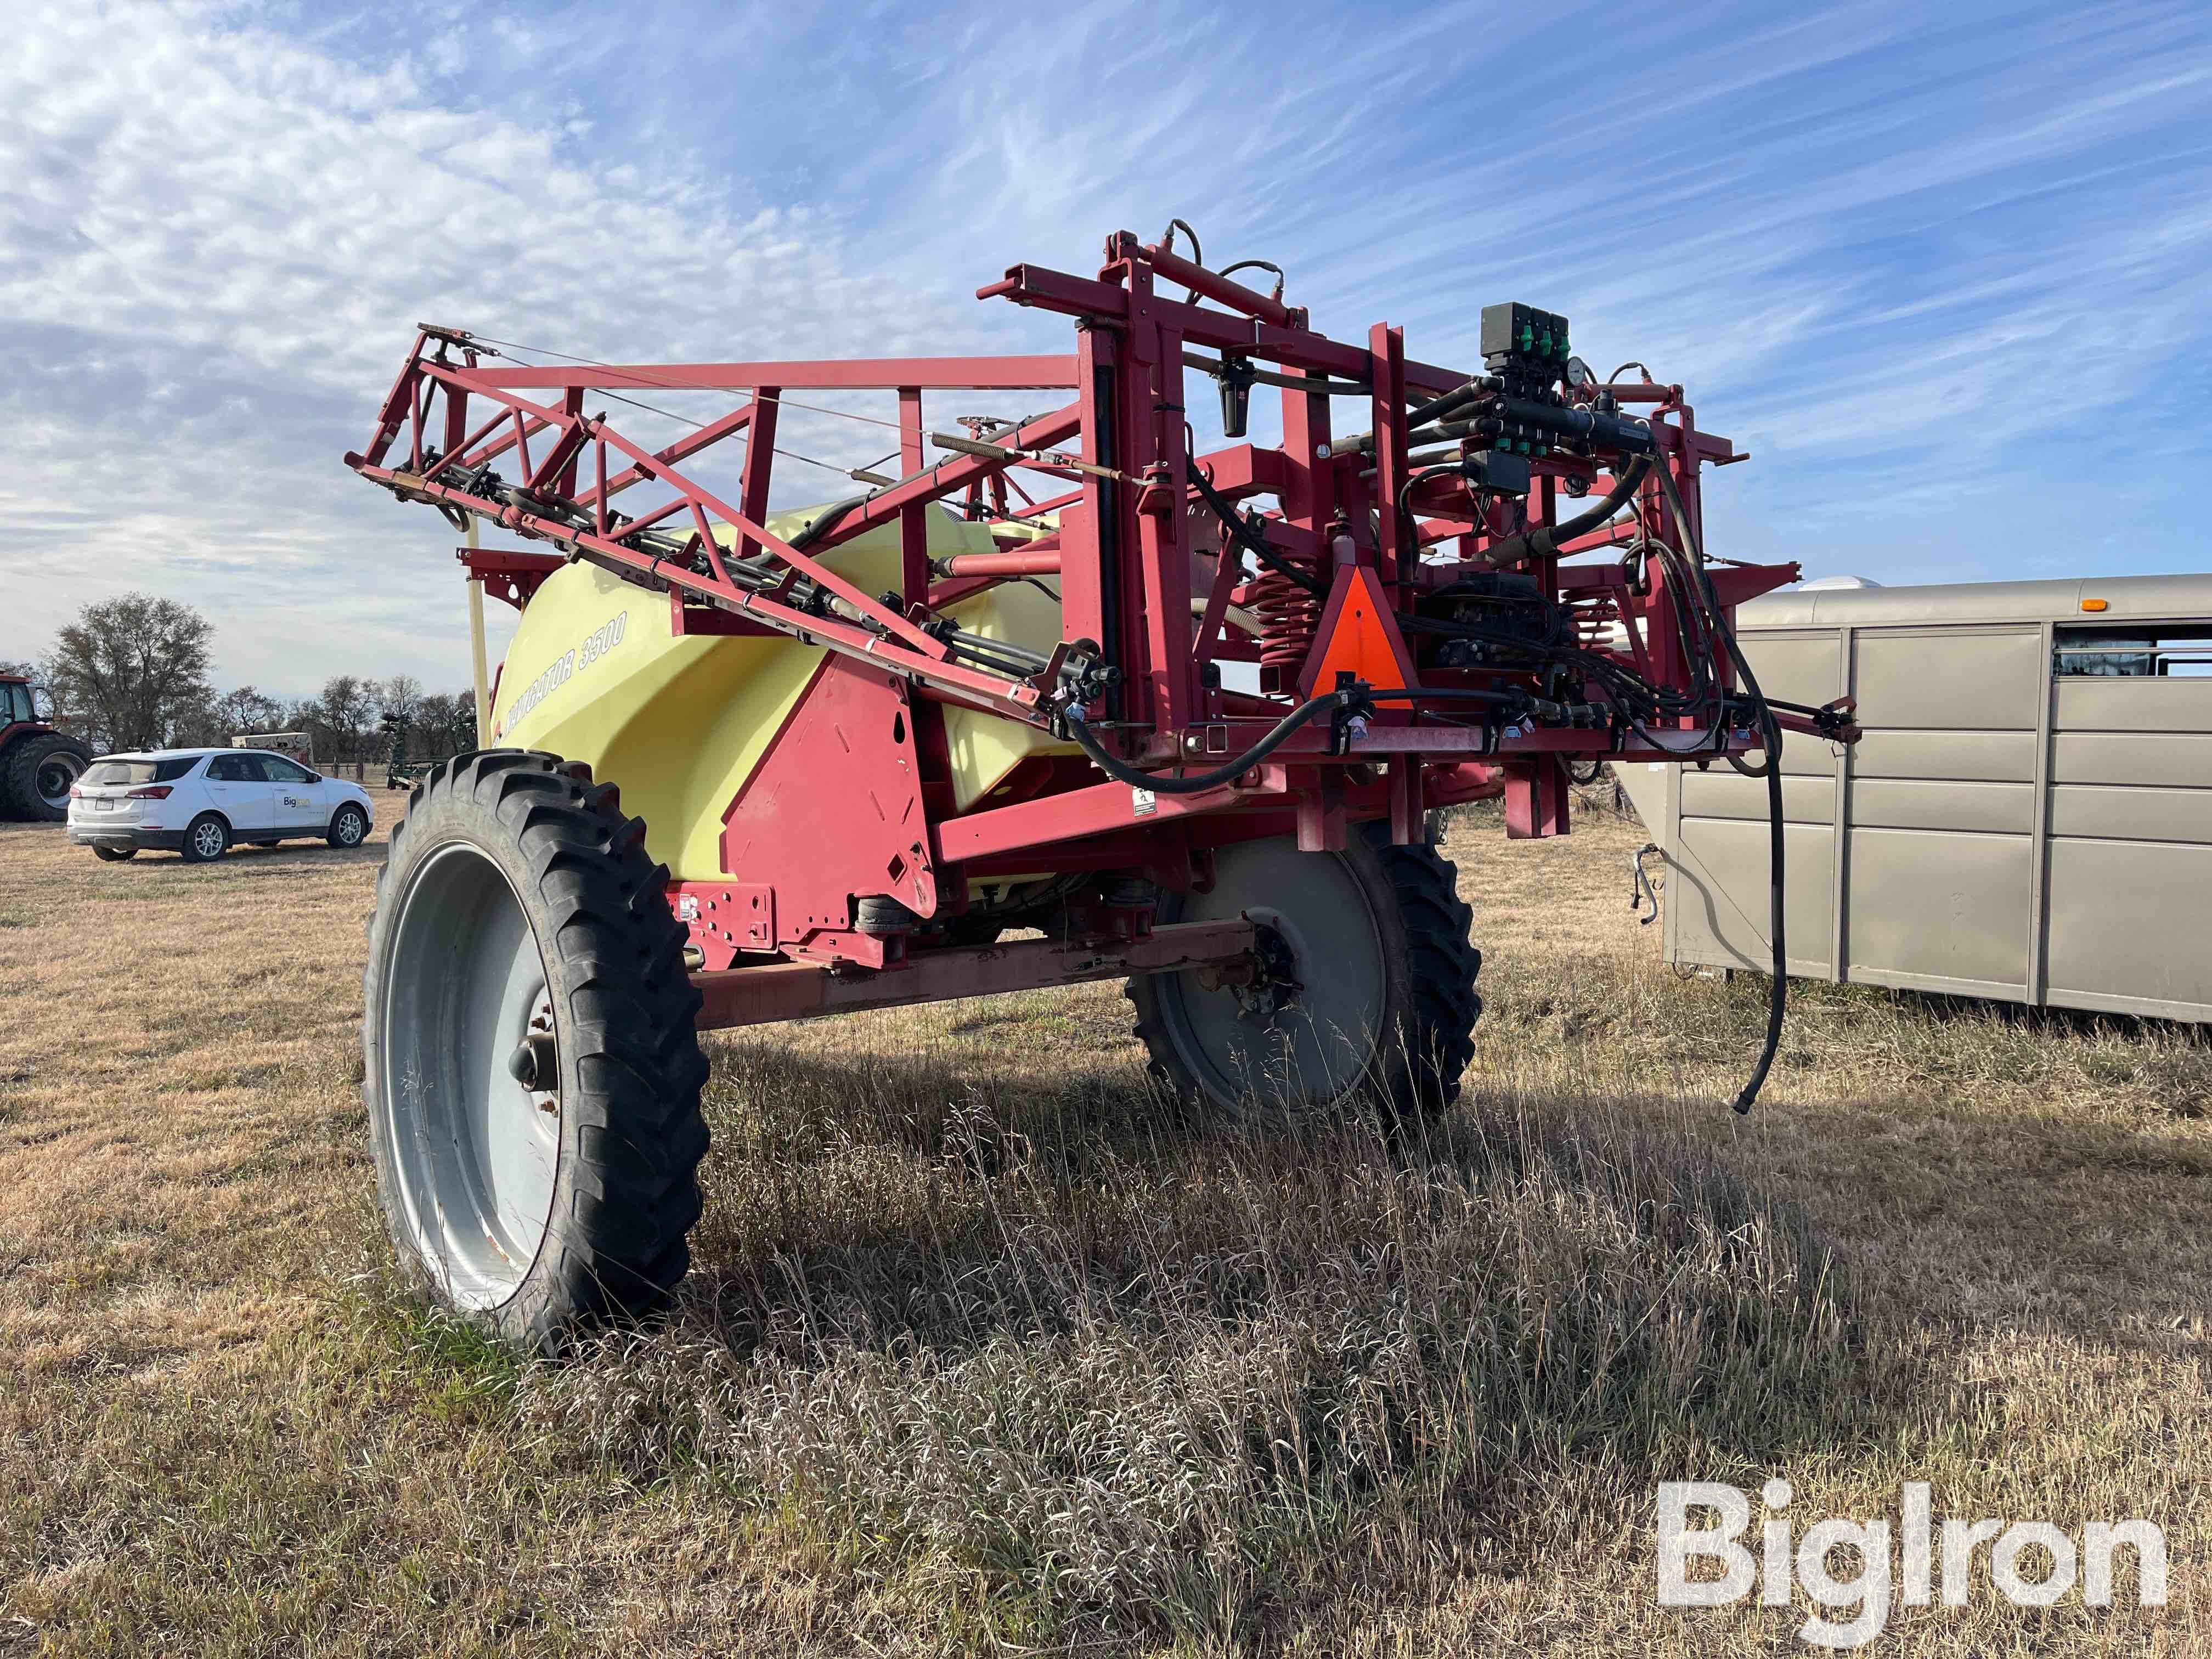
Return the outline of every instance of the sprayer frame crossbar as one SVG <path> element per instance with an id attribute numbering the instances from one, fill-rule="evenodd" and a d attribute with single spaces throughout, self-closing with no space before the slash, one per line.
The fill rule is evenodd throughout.
<path id="1" fill-rule="evenodd" d="M 1099 738 L 1129 765 L 1154 768 L 1242 753 L 1291 705 L 1220 690 L 1215 663 L 1257 657 L 1231 601 L 1253 572 L 1224 556 L 1194 617 L 1193 464 L 1236 506 L 1273 495 L 1266 538 L 1322 572 L 1349 556 L 1401 605 L 1485 564 L 1486 550 L 1510 540 L 1470 489 L 1449 477 L 1415 478 L 1407 405 L 1468 384 L 1470 374 L 1407 359 L 1401 331 L 1377 323 L 1361 348 L 1312 331 L 1304 313 L 1122 231 L 1095 280 L 1022 264 L 978 293 L 1077 319 L 1073 355 L 674 364 L 515 364 L 460 331 L 424 326 L 392 386 L 368 446 L 347 464 L 400 496 L 475 517 L 667 594 L 678 631 L 779 633 L 900 676 L 922 696 L 1051 727 L 1071 699 L 1060 679 L 1068 655 L 1087 653 L 1119 679 L 1085 710 Z M 1387 767 L 1393 838 L 1412 840 L 1420 809 L 1522 783 L 1515 833 L 1564 831 L 1564 789 L 1547 787 L 1566 757 L 1710 760 L 1755 744 L 1741 721 L 1690 718 L 1607 728 L 1462 720 L 1402 700 L 1348 728 L 1318 720 L 1285 740 L 1215 810 L 1249 809 L 1260 796 L 1297 815 L 1303 842 L 1324 845 L 1340 835 L 1334 780 L 1364 760 Z M 1028 544 L 1057 559 L 1063 627 L 1061 650 L 1031 674 L 961 656 L 938 621 L 941 608 L 1003 576 L 932 570 L 924 514 L 957 497 L 973 517 L 1013 527 L 1056 509 L 1057 534 Z M 767 529 L 778 414 L 786 392 L 896 392 L 902 472 L 789 540 Z M 1662 686 L 1733 683 L 1728 660 L 1686 661 L 1672 583 L 1655 563 L 1642 578 L 1618 561 L 1560 567 L 1563 556 L 1614 549 L 1626 532 L 1612 526 L 1518 563 L 1556 600 L 1602 603 L 1624 628 L 1634 670 Z M 1187 362 L 1251 369 L 1280 390 L 1283 445 L 1190 455 L 1182 415 Z M 1603 387 L 1620 403 L 1650 404 L 1654 457 L 1701 541 L 1699 471 L 1744 457 L 1698 428 L 1678 386 Z M 749 400 L 654 452 L 586 409 L 592 392 L 750 391 Z M 948 457 L 929 464 L 923 394 L 953 390 L 1070 392 L 1063 406 L 967 442 L 938 437 Z M 1021 814 L 1024 847 L 1045 848 L 1127 824 L 1090 790 L 1058 788 L 1039 799 L 945 818 L 936 829 Z M 1523 528 L 1559 523 L 1565 495 L 1612 488 L 1618 461 L 1559 457 L 1535 462 Z M 822 556 L 854 536 L 899 526 L 902 582 L 896 595 L 871 596 L 837 574 Z M 734 499 L 706 489 L 683 463 L 738 435 L 747 443 Z M 1717 570 L 1711 580 L 1726 608 L 1796 577 L 1794 564 Z M 1372 438 L 1364 452 L 1332 453 L 1330 399 L 1352 392 Z M 1073 484 L 1051 501 L 1013 506 L 1023 471 Z M 1644 522 L 1663 523 L 1656 471 L 1638 493 Z M 659 499 L 626 519 L 612 503 L 642 485 Z M 1460 558 L 1424 562 L 1424 549 L 1452 538 Z M 503 489 L 485 483 L 495 462 L 509 469 Z M 1418 483 L 1413 514 L 1390 510 Z"/>

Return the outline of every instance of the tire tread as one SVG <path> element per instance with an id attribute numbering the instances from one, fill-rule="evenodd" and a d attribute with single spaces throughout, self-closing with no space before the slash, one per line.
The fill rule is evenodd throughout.
<path id="1" fill-rule="evenodd" d="M 472 835 L 505 837 L 532 875 L 524 902 L 545 953 L 560 957 L 571 987 L 559 1016 L 567 1051 L 562 1109 L 575 1127 L 563 1141 L 573 1160 L 544 1249 L 513 1298 L 484 1314 L 462 1314 L 492 1335 L 545 1353 L 558 1353 L 599 1325 L 649 1314 L 665 1304 L 689 1266 L 687 1236 L 702 1212 L 696 1172 L 711 1140 L 699 1103 L 708 1070 L 694 1026 L 702 1000 L 683 964 L 684 932 L 661 896 L 668 872 L 646 857 L 644 823 L 623 814 L 612 787 L 592 783 L 588 769 L 540 751 L 495 750 L 464 754 L 428 770 L 410 794 L 408 816 L 394 827 L 378 884 L 379 916 L 395 898 L 395 872 L 408 869 L 406 825 L 441 805 L 456 812 Z M 398 1206 L 386 1194 L 381 1206 L 396 1249 L 421 1270 Z M 366 1054 L 363 1100 L 374 1126 L 380 1122 L 377 1056 Z M 364 995 L 377 996 L 379 930 L 374 920 Z M 417 1270 L 434 1296 L 435 1276 Z"/>
<path id="2" fill-rule="evenodd" d="M 52 754 L 72 753 L 80 763 L 80 772 L 94 757 L 85 744 L 61 732 L 33 732 L 12 743 L 0 757 L 0 808 L 5 815 L 24 822 L 60 822 L 66 818 L 67 811 L 50 809 L 37 792 L 36 774 L 40 763 Z"/>
<path id="3" fill-rule="evenodd" d="M 1370 1071 L 1370 1086 L 1364 1092 L 1388 1117 L 1411 1118 L 1438 1112 L 1455 1100 L 1474 1051 L 1473 1030 L 1484 1006 L 1476 986 L 1483 956 L 1469 939 L 1474 912 L 1457 895 L 1455 866 L 1431 840 L 1408 847 L 1390 843 L 1386 822 L 1357 828 L 1364 846 L 1343 856 L 1371 855 L 1395 902 L 1408 962 L 1409 1003 L 1401 1012 L 1398 1055 L 1379 1054 Z M 1158 1088 L 1188 1107 L 1203 1102 L 1206 1091 L 1178 1055 L 1158 1005 L 1142 981 L 1132 980 L 1124 990 L 1137 1015 L 1132 1031 L 1147 1049 L 1147 1074 Z"/>

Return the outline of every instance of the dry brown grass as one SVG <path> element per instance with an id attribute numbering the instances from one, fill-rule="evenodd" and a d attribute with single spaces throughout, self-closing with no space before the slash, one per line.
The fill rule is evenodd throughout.
<path id="1" fill-rule="evenodd" d="M 1488 963 L 1477 1088 L 1450 1121 L 1404 1142 L 1359 1124 L 1229 1135 L 1157 1110 L 1111 988 L 842 1018 L 717 1040 L 700 1266 L 673 1320 L 559 1370 L 516 1365 L 396 1297 L 373 1227 L 354 1054 L 362 923 L 379 850 L 247 852 L 207 870 L 160 858 L 99 866 L 47 829 L 0 828 L 0 1653 L 1135 1650 L 1793 1652 L 1802 1611 L 1666 1612 L 1652 1603 L 1653 1483 L 1665 1478 L 1791 1479 L 1799 1517 L 1892 1514 L 1901 1480 L 1931 1480 L 1941 1514 L 2158 1518 L 2174 1553 L 2173 1601 L 2161 1616 L 2004 1606 L 1897 1613 L 1882 1652 L 2205 1651 L 2206 1285 L 2212 1283 L 2212 1048 L 2178 1033 L 1827 988 L 1802 994 L 1767 1101 L 1747 1123 L 1723 1108 L 1756 1043 L 1759 988 L 1673 978 L 1626 911 L 1627 827 L 1593 823 L 1566 842 L 1510 845 L 1478 820 L 1454 836 Z"/>

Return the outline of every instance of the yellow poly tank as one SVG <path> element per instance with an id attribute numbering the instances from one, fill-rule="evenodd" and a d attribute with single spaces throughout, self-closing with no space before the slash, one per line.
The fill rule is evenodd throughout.
<path id="1" fill-rule="evenodd" d="M 493 705 L 492 743 L 540 749 L 591 764 L 595 777 L 617 784 L 625 811 L 646 819 L 648 849 L 680 879 L 710 880 L 720 876 L 721 817 L 799 698 L 826 651 L 782 638 L 672 635 L 668 599 L 580 561 L 549 576 L 526 609 L 505 660 Z M 1030 754 L 1078 751 L 1023 722 L 948 706 L 945 716 L 957 807 L 965 811 Z M 949 610 L 964 629 L 1048 654 L 1061 636 L 1059 605 L 1036 586 L 1013 581 L 992 586 Z M 819 561 L 871 594 L 896 589 L 902 564 L 899 528 L 892 523 L 827 550 Z M 996 550 L 990 530 L 933 508 L 925 513 L 931 556 Z M 766 527 L 781 537 L 796 533 L 820 508 L 773 514 Z M 824 756 L 823 787 L 842 787 L 831 758 Z"/>

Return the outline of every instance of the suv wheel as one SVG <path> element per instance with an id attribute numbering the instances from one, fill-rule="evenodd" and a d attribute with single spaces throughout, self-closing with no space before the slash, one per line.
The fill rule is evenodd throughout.
<path id="1" fill-rule="evenodd" d="M 328 843 L 333 848 L 348 848 L 359 845 L 368 833 L 368 823 L 366 814 L 357 805 L 349 803 L 340 807 L 331 821 L 327 836 Z"/>
<path id="2" fill-rule="evenodd" d="M 228 850 L 231 843 L 229 831 L 221 817 L 211 812 L 195 819 L 186 830 L 181 848 L 182 855 L 186 862 L 201 863 L 219 860 Z"/>

